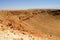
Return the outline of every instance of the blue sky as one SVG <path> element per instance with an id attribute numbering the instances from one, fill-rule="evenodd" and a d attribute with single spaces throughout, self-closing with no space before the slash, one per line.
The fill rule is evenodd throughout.
<path id="1" fill-rule="evenodd" d="M 60 10 L 60 0 L 0 0 L 0 10 L 3 9 L 3 10 L 6 9 L 27 9 L 36 8 L 40 8 L 38 9 L 43 8 L 59 8 Z"/>

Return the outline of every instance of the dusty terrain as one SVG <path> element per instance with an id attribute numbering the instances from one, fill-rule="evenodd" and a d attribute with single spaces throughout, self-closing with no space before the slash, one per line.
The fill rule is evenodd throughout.
<path id="1" fill-rule="evenodd" d="M 60 40 L 60 10 L 54 10 L 56 9 L 52 10 L 0 10 L 0 40 Z"/>

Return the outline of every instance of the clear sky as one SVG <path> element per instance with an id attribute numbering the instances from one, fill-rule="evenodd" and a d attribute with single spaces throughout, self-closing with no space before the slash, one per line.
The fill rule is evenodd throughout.
<path id="1" fill-rule="evenodd" d="M 43 8 L 59 8 L 60 10 L 60 0 L 0 0 L 0 10 L 4 9 L 2 10 L 7 9 L 27 9 L 36 8 L 40 8 L 38 9 Z"/>

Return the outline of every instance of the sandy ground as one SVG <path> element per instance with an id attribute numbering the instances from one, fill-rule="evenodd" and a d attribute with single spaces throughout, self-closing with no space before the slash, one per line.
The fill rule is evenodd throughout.
<path id="1" fill-rule="evenodd" d="M 60 15 L 56 16 L 50 15 L 50 12 L 48 13 L 49 10 L 16 10 L 12 11 L 6 10 L 3 11 L 2 9 L 0 12 L 0 40 L 60 40 Z"/>

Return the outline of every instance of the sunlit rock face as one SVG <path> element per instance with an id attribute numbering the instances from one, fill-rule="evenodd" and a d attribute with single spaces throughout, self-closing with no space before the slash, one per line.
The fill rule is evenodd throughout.
<path id="1" fill-rule="evenodd" d="M 12 30 L 4 28 L 1 27 L 3 25 L 1 24 L 0 23 L 0 40 L 59 40 L 59 38 L 51 35 L 47 35 L 43 34 L 44 35 L 40 34 L 43 36 L 38 36 L 40 37 L 29 34 L 20 33 L 15 30 Z M 4 25 L 4 27 L 5 27 L 5 26 Z"/>
<path id="2" fill-rule="evenodd" d="M 15 32 L 11 30 L 5 29 L 3 31 L 3 28 L 1 28 L 2 25 L 0 23 L 0 29 L 1 29 L 0 32 L 0 40 L 48 40 L 48 38 L 42 37 L 44 38 L 40 37 L 36 37 L 32 35 L 26 34 L 26 35 L 22 33 L 17 33 L 17 31 Z"/>
<path id="3" fill-rule="evenodd" d="M 3 10 L 1 11 L 0 12 L 0 40 L 60 40 L 60 13 L 59 15 L 60 11 L 60 10 L 12 10 L 14 11 L 10 10 Z"/>

